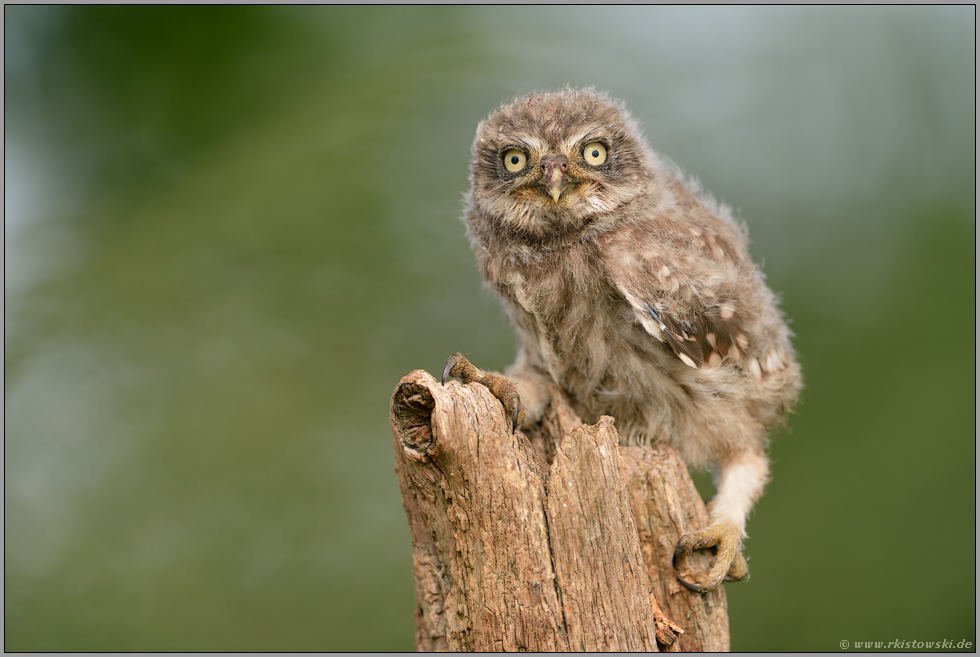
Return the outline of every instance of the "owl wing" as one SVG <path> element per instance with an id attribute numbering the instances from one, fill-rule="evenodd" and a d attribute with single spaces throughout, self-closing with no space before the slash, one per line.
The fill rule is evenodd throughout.
<path id="1" fill-rule="evenodd" d="M 740 362 L 747 354 L 749 343 L 733 303 L 722 302 L 709 305 L 700 310 L 677 316 L 670 311 L 670 300 L 655 294 L 641 297 L 632 293 L 624 286 L 616 286 L 632 307 L 635 317 L 650 335 L 668 344 L 676 356 L 686 365 L 695 369 L 705 366 L 718 367 L 727 359 L 731 362 Z"/>
<path id="2" fill-rule="evenodd" d="M 612 283 L 632 309 L 636 319 L 651 336 L 665 343 L 684 364 L 695 369 L 720 366 L 724 362 L 739 363 L 748 357 L 749 339 L 745 326 L 746 322 L 739 309 L 742 304 L 736 293 L 737 251 L 714 234 L 709 240 L 686 239 L 677 232 L 669 231 L 679 243 L 663 243 L 664 233 L 658 231 L 639 235 L 634 233 L 621 240 L 614 240 L 609 244 L 607 270 Z M 753 369 L 751 358 L 746 365 Z"/>

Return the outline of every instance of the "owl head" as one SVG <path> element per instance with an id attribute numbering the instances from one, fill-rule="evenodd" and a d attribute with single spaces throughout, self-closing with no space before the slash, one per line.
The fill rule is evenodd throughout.
<path id="1" fill-rule="evenodd" d="M 479 125 L 472 151 L 470 206 L 498 228 L 536 240 L 576 233 L 599 218 L 618 209 L 648 189 L 654 167 L 654 156 L 644 142 L 636 123 L 620 104 L 593 90 L 565 90 L 559 92 L 527 95 L 499 108 Z"/>

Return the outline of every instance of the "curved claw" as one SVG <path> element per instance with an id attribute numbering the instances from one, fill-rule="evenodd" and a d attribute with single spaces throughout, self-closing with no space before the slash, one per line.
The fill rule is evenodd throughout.
<path id="1" fill-rule="evenodd" d="M 679 571 L 681 567 L 679 563 L 681 557 L 685 555 L 690 552 L 682 548 L 682 544 L 680 541 L 675 548 L 675 552 L 673 556 L 673 565 L 674 569 Z"/>
<path id="2" fill-rule="evenodd" d="M 700 585 L 695 583 L 689 582 L 681 577 L 679 573 L 676 576 L 677 580 L 685 587 L 690 590 L 697 593 L 702 593 L 706 590 Z"/>
<path id="3" fill-rule="evenodd" d="M 444 385 L 446 380 L 451 374 L 452 370 L 457 364 L 455 354 L 448 358 L 443 369 L 441 379 L 441 384 Z"/>
<path id="4" fill-rule="evenodd" d="M 732 564 L 728 572 L 723 579 L 724 582 L 734 582 L 747 578 L 748 574 L 748 570 L 743 556 L 738 554 Z M 676 573 L 676 579 L 686 588 L 697 593 L 701 593 L 712 590 L 712 588 L 707 588 L 698 583 L 690 582 L 681 577 L 680 573 Z"/>
<path id="5" fill-rule="evenodd" d="M 741 545 L 740 532 L 733 526 L 726 524 L 717 524 L 700 531 L 685 534 L 678 542 L 673 558 L 673 565 L 678 572 L 676 576 L 678 580 L 685 588 L 698 593 L 712 591 L 721 585 L 722 581 L 734 581 L 745 578 L 748 573 L 747 565 L 740 552 Z M 715 560 L 707 572 L 697 574 L 693 582 L 685 579 L 680 574 L 682 558 L 695 551 L 717 546 Z"/>
<path id="6" fill-rule="evenodd" d="M 677 571 L 676 576 L 677 580 L 686 588 L 694 592 L 699 593 L 704 592 L 704 588 L 699 584 L 687 581 L 681 576 L 680 572 L 681 566 L 679 562 L 683 556 L 685 556 L 693 551 L 690 547 L 686 547 L 683 538 L 676 547 L 673 557 L 673 567 Z"/>
<path id="7" fill-rule="evenodd" d="M 511 399 L 507 409 L 511 416 L 512 420 L 512 434 L 515 433 L 523 414 L 523 410 L 519 398 L 515 396 L 515 397 Z"/>
<path id="8" fill-rule="evenodd" d="M 495 372 L 484 372 L 472 365 L 460 352 L 451 355 L 446 362 L 442 371 L 441 384 L 445 384 L 446 379 L 452 376 L 461 380 L 464 384 L 479 383 L 487 387 L 490 391 L 502 404 L 506 413 L 510 414 L 512 435 L 526 416 L 519 395 L 512 381 L 503 375 Z"/>

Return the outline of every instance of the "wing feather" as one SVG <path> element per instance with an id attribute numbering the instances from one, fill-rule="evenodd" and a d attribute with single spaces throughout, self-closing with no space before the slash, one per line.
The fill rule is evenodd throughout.
<path id="1" fill-rule="evenodd" d="M 748 339 L 741 328 L 739 315 L 731 301 L 719 302 L 704 309 L 702 313 L 682 319 L 674 316 L 667 310 L 664 299 L 642 300 L 621 286 L 616 286 L 630 304 L 638 321 L 651 336 L 667 344 L 678 358 L 687 366 L 697 369 L 705 365 L 718 367 L 726 358 L 734 362 L 740 362 L 749 345 Z"/>
<path id="2" fill-rule="evenodd" d="M 609 272 L 613 283 L 632 308 L 635 318 L 651 336 L 667 344 L 675 355 L 690 368 L 717 367 L 726 361 L 739 363 L 747 353 L 749 342 L 744 328 L 745 323 L 738 310 L 738 299 L 720 295 L 701 281 L 681 275 L 685 268 L 647 253 L 645 259 L 621 253 L 621 257 L 615 259 Z M 729 288 L 724 275 L 718 276 L 723 266 L 714 265 L 714 288 Z"/>

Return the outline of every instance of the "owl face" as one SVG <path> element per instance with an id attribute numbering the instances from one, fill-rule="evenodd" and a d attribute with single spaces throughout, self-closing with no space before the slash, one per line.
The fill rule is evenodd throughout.
<path id="1" fill-rule="evenodd" d="M 652 155 L 643 142 L 632 118 L 607 98 L 592 91 L 569 91 L 525 96 L 499 109 L 479 126 L 473 149 L 471 203 L 503 228 L 538 239 L 567 234 L 583 228 L 597 218 L 615 210 L 646 190 L 650 181 Z"/>

